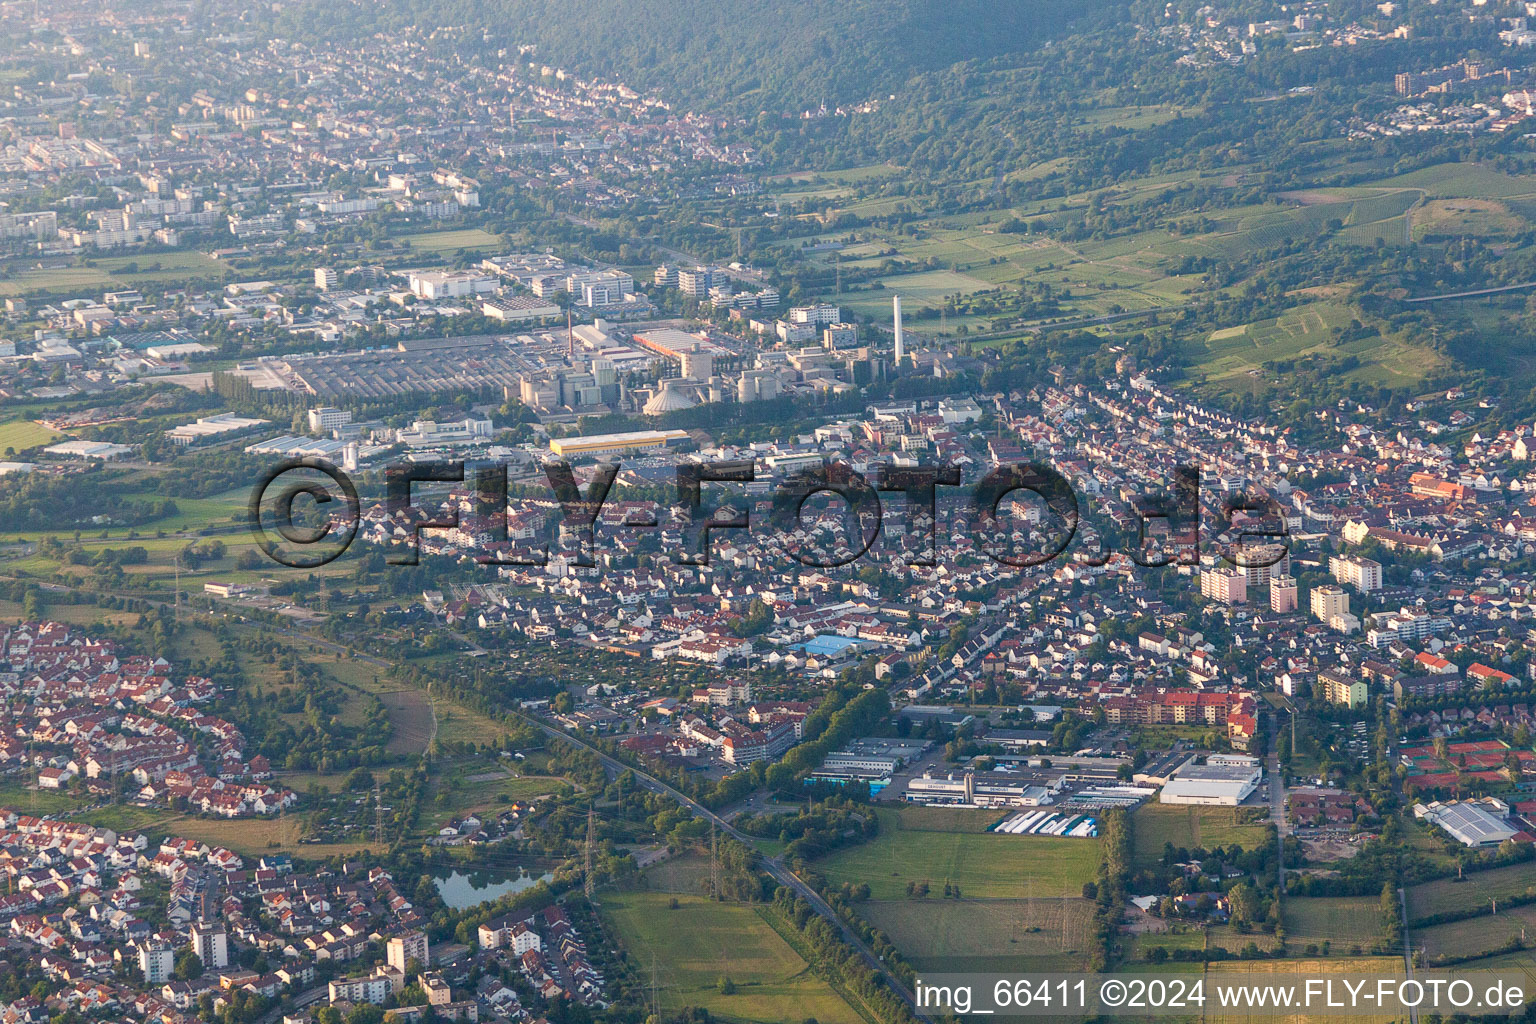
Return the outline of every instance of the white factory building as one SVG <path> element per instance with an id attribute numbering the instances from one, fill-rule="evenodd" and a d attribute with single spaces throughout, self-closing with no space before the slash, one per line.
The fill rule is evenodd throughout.
<path id="1" fill-rule="evenodd" d="M 1418 804 L 1413 809 L 1415 817 L 1434 823 L 1464 845 L 1473 848 L 1497 846 L 1512 838 L 1518 831 L 1509 820 L 1509 805 L 1493 796 L 1478 800 L 1435 802 L 1428 805 Z"/>
<path id="2" fill-rule="evenodd" d="M 1186 764 L 1178 769 L 1161 791 L 1160 802 L 1166 804 L 1225 806 L 1237 806 L 1256 790 L 1262 778 L 1262 768 L 1257 758 L 1233 755 L 1211 755 L 1205 764 Z"/>

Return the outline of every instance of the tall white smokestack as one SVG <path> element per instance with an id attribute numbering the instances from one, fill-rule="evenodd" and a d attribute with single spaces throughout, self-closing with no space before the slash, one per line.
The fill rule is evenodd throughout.
<path id="1" fill-rule="evenodd" d="M 900 295 L 894 295 L 893 300 L 894 334 L 894 354 L 895 362 L 899 367 L 904 358 L 904 341 Z"/>

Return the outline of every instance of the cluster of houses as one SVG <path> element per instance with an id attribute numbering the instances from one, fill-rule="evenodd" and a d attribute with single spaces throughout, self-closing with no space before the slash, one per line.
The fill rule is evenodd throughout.
<path id="1" fill-rule="evenodd" d="M 205 710 L 221 693 L 207 678 L 175 680 L 173 667 L 164 658 L 119 654 L 112 643 L 92 638 L 60 622 L 39 622 L 9 626 L 0 631 L 0 699 L 8 706 L 4 725 L 0 727 L 0 772 L 35 770 L 38 788 L 59 790 L 77 785 L 94 794 L 114 799 L 122 793 L 144 804 L 173 805 L 225 818 L 276 814 L 298 802 L 296 794 L 272 783 L 272 767 L 263 755 L 246 756 L 245 739 L 238 726 Z"/>
<path id="2" fill-rule="evenodd" d="M 591 963 L 584 941 L 561 906 L 553 904 L 523 919 L 498 918 L 479 926 L 478 940 L 481 951 L 494 951 L 497 958 L 512 963 L 546 1001 L 568 996 L 588 1005 L 605 1006 L 603 976 Z"/>
<path id="3" fill-rule="evenodd" d="M 0 896 L 0 943 L 12 965 L 35 968 L 49 980 L 47 996 L 34 993 L 0 1008 L 0 1019 L 20 1024 L 39 1024 L 63 1012 L 106 1013 L 151 1024 L 194 1024 L 208 1007 L 219 1013 L 240 993 L 272 999 L 291 994 L 312 1005 L 317 996 L 344 1011 L 359 1003 L 397 1002 L 412 974 L 428 998 L 423 1006 L 392 1006 L 387 1015 L 402 1024 L 427 1018 L 520 1020 L 528 1017 L 515 990 L 490 972 L 473 985 L 467 970 L 516 952 L 517 966 L 536 991 L 550 998 L 569 997 L 602 1006 L 604 981 L 562 907 L 553 904 L 528 919 L 480 929 L 481 948 L 458 971 L 459 992 L 431 966 L 425 918 L 384 868 L 353 863 L 298 869 L 287 855 L 268 855 L 252 866 L 228 850 L 184 838 L 168 838 L 156 847 L 145 836 L 0 810 L 0 870 L 7 894 Z M 202 970 L 193 977 L 178 973 L 177 959 L 186 949 L 196 954 Z M 265 973 L 240 967 L 259 954 L 267 964 Z"/>

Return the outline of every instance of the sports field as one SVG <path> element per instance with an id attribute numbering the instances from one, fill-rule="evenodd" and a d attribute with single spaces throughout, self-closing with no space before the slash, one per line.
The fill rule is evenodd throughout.
<path id="1" fill-rule="evenodd" d="M 478 228 L 418 233 L 401 236 L 400 240 L 409 241 L 412 251 L 432 254 L 449 253 L 462 249 L 471 250 L 485 250 L 498 248 L 503 244 L 499 236 Z"/>
<path id="2" fill-rule="evenodd" d="M 1080 897 L 1083 884 L 1094 879 L 1101 856 L 1098 840 L 1006 835 L 978 832 L 943 832 L 926 830 L 931 819 L 881 810 L 881 834 L 871 842 L 839 850 L 815 863 L 814 868 L 836 885 L 869 883 L 874 900 L 905 900 L 909 883 L 927 883 L 933 898 L 939 898 L 946 882 L 959 885 L 963 897 L 978 899 L 1007 899 Z"/>
<path id="3" fill-rule="evenodd" d="M 1432 745 L 1403 748 L 1399 754 L 1411 762 L 1407 781 L 1423 789 L 1435 787 L 1448 787 L 1455 784 L 1457 768 L 1461 768 L 1467 777 L 1496 783 L 1508 781 L 1504 763 L 1512 748 L 1500 738 L 1447 744 L 1447 758 L 1443 759 L 1436 754 Z M 1529 769 L 1536 760 L 1536 754 L 1528 750 L 1521 750 L 1514 753 Z"/>
<path id="4" fill-rule="evenodd" d="M 825 1024 L 862 1024 L 863 1020 L 828 984 L 813 974 L 804 960 L 752 907 L 742 904 L 714 902 L 696 895 L 636 891 L 603 895 L 599 904 L 610 932 L 622 942 L 641 979 L 648 982 L 652 963 L 658 975 L 658 990 L 664 1011 L 699 1006 L 718 1018 L 767 1024 L 813 1018 Z M 728 977 L 737 990 L 728 996 L 720 991 L 719 979 Z"/>

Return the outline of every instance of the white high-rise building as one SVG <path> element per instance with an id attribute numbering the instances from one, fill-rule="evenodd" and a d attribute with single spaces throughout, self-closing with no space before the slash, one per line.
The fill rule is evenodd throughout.
<path id="1" fill-rule="evenodd" d="M 310 431 L 314 433 L 327 432 L 348 424 L 352 422 L 353 416 L 352 411 L 328 406 L 323 406 L 308 410 L 307 417 Z"/>
<path id="2" fill-rule="evenodd" d="M 1333 556 L 1330 560 L 1330 572 L 1340 583 L 1352 587 L 1360 593 L 1368 593 L 1382 588 L 1382 565 L 1374 560 L 1356 556 Z"/>
<path id="3" fill-rule="evenodd" d="M 427 938 L 424 933 L 417 931 L 390 938 L 386 947 L 387 961 L 390 968 L 406 974 L 408 961 L 415 958 L 423 967 L 429 963 L 429 947 Z"/>
<path id="4" fill-rule="evenodd" d="M 174 967 L 175 952 L 171 945 L 155 942 L 141 945 L 138 950 L 138 961 L 146 986 L 162 985 L 170 980 Z"/>
<path id="5" fill-rule="evenodd" d="M 338 276 L 335 270 L 330 268 L 316 268 L 314 272 L 315 287 L 321 291 L 328 291 L 334 289 L 338 283 Z"/>
<path id="6" fill-rule="evenodd" d="M 226 968 L 229 964 L 227 932 L 222 925 L 207 925 L 194 928 L 192 935 L 194 951 L 206 969 L 214 970 Z"/>

